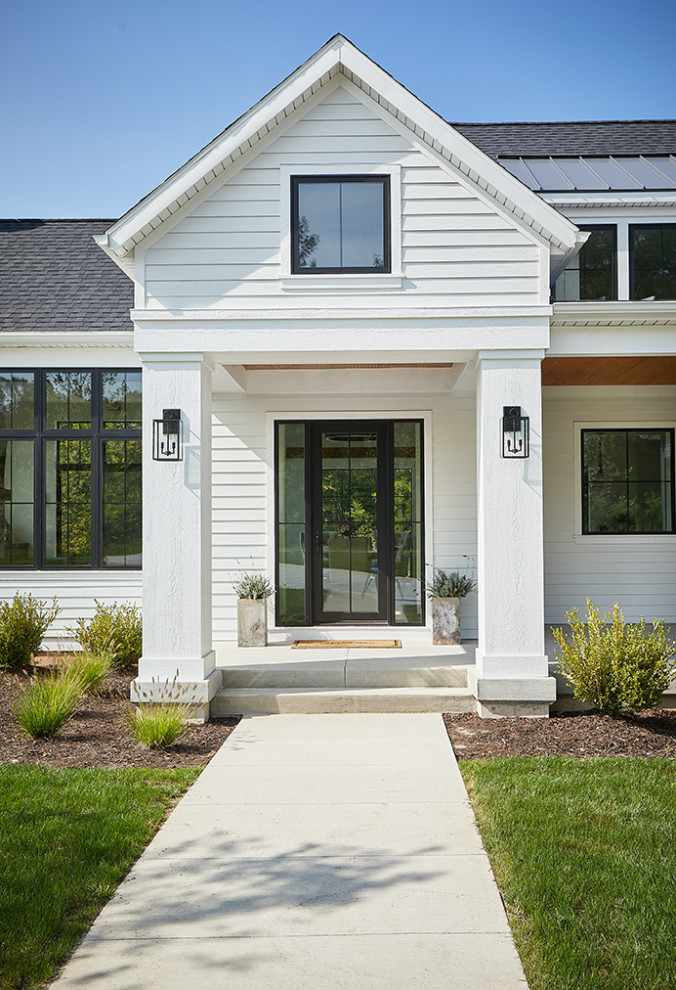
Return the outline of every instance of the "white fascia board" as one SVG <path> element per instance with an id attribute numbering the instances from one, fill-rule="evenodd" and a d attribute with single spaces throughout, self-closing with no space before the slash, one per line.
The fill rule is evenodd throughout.
<path id="1" fill-rule="evenodd" d="M 221 134 L 135 206 L 102 235 L 110 251 L 126 254 L 125 244 L 135 239 L 147 224 L 156 227 L 163 213 L 168 216 L 175 212 L 175 205 L 193 186 L 202 185 L 223 170 L 223 160 L 242 149 L 247 150 L 252 140 L 256 141 L 268 131 L 279 114 L 286 116 L 287 108 L 297 101 L 304 102 L 304 95 L 316 83 L 339 64 L 336 49 L 337 42 L 332 41 Z M 215 173 L 205 180 L 209 172 Z"/>
<path id="2" fill-rule="evenodd" d="M 289 107 L 303 104 L 306 94 L 342 67 L 348 76 L 353 73 L 366 87 L 369 95 L 383 106 L 406 120 L 415 134 L 424 133 L 424 140 L 435 148 L 472 179 L 478 181 L 512 212 L 523 218 L 560 251 L 566 252 L 575 246 L 577 230 L 575 225 L 490 158 L 339 34 L 328 43 L 268 95 L 115 223 L 97 242 L 112 256 L 125 257 L 141 239 L 186 202 L 190 190 L 196 191 L 217 174 L 223 171 L 225 158 L 248 149 L 275 126 L 277 115 L 286 115 Z"/>
<path id="3" fill-rule="evenodd" d="M 133 351 L 134 340 L 132 331 L 58 331 L 10 331 L 0 332 L 0 347 L 5 348 L 17 347 L 24 348 L 62 348 L 67 347 L 90 348 L 121 348 Z"/>

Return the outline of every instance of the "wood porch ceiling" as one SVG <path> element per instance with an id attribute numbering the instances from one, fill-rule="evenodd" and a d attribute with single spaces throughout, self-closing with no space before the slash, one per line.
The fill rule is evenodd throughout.
<path id="1" fill-rule="evenodd" d="M 676 356 L 656 357 L 615 357 L 546 357 L 542 364 L 542 386 L 568 386 L 581 385 L 585 386 L 608 385 L 676 385 Z"/>
<path id="2" fill-rule="evenodd" d="M 382 369 L 439 368 L 452 368 L 454 363 L 404 363 L 400 364 L 384 363 L 375 363 L 366 364 L 353 363 L 349 364 L 260 364 L 243 366 L 246 371 L 305 370 L 335 370 L 358 369 Z"/>

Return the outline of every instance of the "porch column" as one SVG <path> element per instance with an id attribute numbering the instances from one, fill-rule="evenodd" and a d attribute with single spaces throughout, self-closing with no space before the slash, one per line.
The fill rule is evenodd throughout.
<path id="1" fill-rule="evenodd" d="M 541 386 L 542 351 L 479 353 L 477 372 L 478 541 L 478 647 L 476 657 L 476 692 L 478 712 L 484 716 L 548 716 L 550 703 L 555 697 L 555 682 L 548 673 L 548 659 L 544 651 L 544 577 L 543 554 Z M 504 406 L 519 406 L 530 421 L 530 457 L 523 459 L 502 457 L 501 421 Z"/>
<path id="2" fill-rule="evenodd" d="M 215 670 L 212 645 L 211 572 L 211 366 L 202 354 L 163 355 L 142 353 L 143 385 L 143 654 L 132 692 L 132 700 L 142 700 L 141 692 L 157 697 L 159 684 L 176 679 L 185 700 L 198 704 L 200 717 L 208 717 L 209 701 L 220 687 L 220 671 Z M 183 453 L 181 461 L 155 461 L 152 456 L 152 421 L 161 418 L 164 409 L 181 409 Z"/>

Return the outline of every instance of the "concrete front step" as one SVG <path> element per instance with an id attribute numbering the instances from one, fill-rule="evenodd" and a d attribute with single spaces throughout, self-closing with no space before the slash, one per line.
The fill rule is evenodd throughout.
<path id="1" fill-rule="evenodd" d="M 345 689 L 406 688 L 465 688 L 468 683 L 468 665 L 452 665 L 428 659 L 395 661 L 389 659 L 370 661 L 318 661 L 259 665 L 249 664 L 222 668 L 222 687 L 227 690 L 247 688 L 273 688 L 279 690 L 310 688 L 320 690 Z"/>
<path id="2" fill-rule="evenodd" d="M 326 690 L 304 687 L 280 689 L 266 688 L 224 688 L 215 695 L 211 702 L 210 715 L 297 714 L 383 713 L 415 713 L 476 712 L 476 700 L 466 687 L 445 687 L 399 687 L 361 689 L 337 688 Z"/>

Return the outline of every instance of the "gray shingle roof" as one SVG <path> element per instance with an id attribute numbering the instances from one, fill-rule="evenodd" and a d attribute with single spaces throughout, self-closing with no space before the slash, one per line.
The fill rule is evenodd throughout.
<path id="1" fill-rule="evenodd" d="M 676 153 L 676 120 L 640 120 L 636 121 L 595 121 L 527 123 L 452 123 L 453 127 L 493 158 L 508 157 L 551 156 L 667 155 Z"/>
<path id="2" fill-rule="evenodd" d="M 133 304 L 133 283 L 93 241 L 92 235 L 104 232 L 114 221 L 105 219 L 67 220 L 0 220 L 0 331 L 71 331 L 76 330 L 133 331 L 129 311 Z"/>

